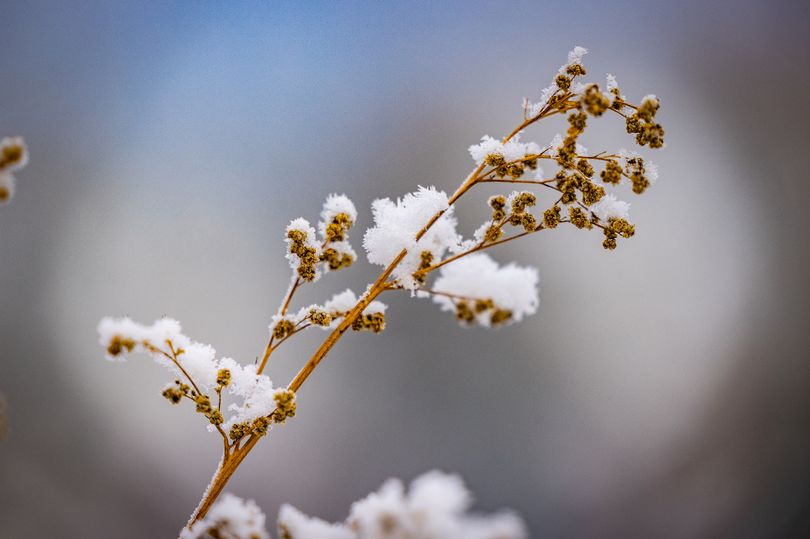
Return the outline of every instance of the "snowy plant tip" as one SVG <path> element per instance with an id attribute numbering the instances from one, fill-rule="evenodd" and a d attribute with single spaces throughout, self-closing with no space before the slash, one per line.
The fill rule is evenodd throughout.
<path id="1" fill-rule="evenodd" d="M 358 257 L 348 241 L 349 231 L 357 220 L 357 211 L 351 200 L 345 195 L 332 194 L 327 197 L 321 212 L 321 219 L 318 224 L 319 237 L 307 219 L 297 218 L 290 222 L 285 231 L 285 241 L 287 245 L 287 258 L 295 271 L 297 279 L 309 282 L 316 281 L 324 271 L 336 271 L 350 266 Z"/>
<path id="2" fill-rule="evenodd" d="M 180 539 L 271 539 L 266 527 L 266 517 L 256 503 L 252 500 L 244 500 L 230 493 L 225 493 L 211 508 L 205 518 L 196 522 L 189 528 L 184 528 L 180 534 Z"/>
<path id="3" fill-rule="evenodd" d="M 324 263 L 325 270 L 334 271 L 350 267 L 356 259 L 357 255 L 348 241 L 348 232 L 357 220 L 357 211 L 352 201 L 345 195 L 332 194 L 327 197 L 322 210 L 319 225 L 319 229 L 323 245 L 320 256 L 320 261 Z"/>
<path id="4" fill-rule="evenodd" d="M 17 136 L 13 137 L 6 137 L 0 140 L 0 204 L 9 202 L 13 198 L 16 184 L 16 179 L 13 173 L 23 168 L 28 162 L 28 152 L 26 144 L 22 137 Z"/>
<path id="5" fill-rule="evenodd" d="M 99 322 L 98 331 L 101 345 L 106 348 L 108 360 L 123 360 L 129 353 L 140 352 L 148 355 L 171 372 L 174 380 L 163 388 L 162 394 L 171 404 L 180 404 L 184 399 L 193 402 L 196 412 L 206 418 L 210 430 L 220 432 L 234 443 L 248 435 L 265 435 L 272 423 L 282 423 L 296 414 L 295 393 L 285 388 L 276 388 L 268 376 L 257 373 L 255 365 L 241 365 L 231 358 L 217 358 L 215 350 L 210 346 L 196 342 L 183 334 L 179 321 L 163 318 L 148 326 L 139 324 L 128 318 L 105 317 Z M 223 413 L 222 399 L 224 395 L 231 395 L 237 400 L 226 408 L 233 413 L 226 419 Z"/>
<path id="6" fill-rule="evenodd" d="M 528 536 L 525 526 L 520 518 L 511 512 L 502 512 L 487 516 L 468 513 L 473 498 L 458 476 L 433 471 L 423 475 L 414 480 L 407 491 L 401 481 L 394 479 L 386 481 L 379 490 L 352 504 L 349 516 L 345 522 L 332 524 L 306 515 L 289 505 L 282 506 L 278 520 L 279 535 L 284 539 L 387 539 L 396 538 L 423 539 L 524 539 Z"/>
<path id="7" fill-rule="evenodd" d="M 655 95 L 644 96 L 638 105 L 632 105 L 622 93 L 615 76 L 608 73 L 604 93 L 596 83 L 584 83 L 579 80 L 587 74 L 582 61 L 588 50 L 576 46 L 568 55 L 568 62 L 561 67 L 550 85 L 544 89 L 539 102 L 524 101 L 525 126 L 554 114 L 567 114 L 568 129 L 565 135 L 557 135 L 546 147 L 520 141 L 520 133 L 503 140 L 484 135 L 480 143 L 470 147 L 469 151 L 480 171 L 477 181 L 539 184 L 557 192 L 557 200 L 536 217 L 529 213 L 510 215 L 505 196 L 496 197 L 493 205 L 493 218 L 476 231 L 474 247 L 495 243 L 502 239 L 504 225 L 523 225 L 526 233 L 555 228 L 561 223 L 569 223 L 580 229 L 601 229 L 604 235 L 602 246 L 607 249 L 616 249 L 618 237 L 629 238 L 635 234 L 635 227 L 629 220 L 629 204 L 608 193 L 608 189 L 627 183 L 635 194 L 642 195 L 658 178 L 658 167 L 639 154 L 622 149 L 614 153 L 602 152 L 592 155 L 578 141 L 592 119 L 610 113 L 623 119 L 627 133 L 635 136 L 635 141 L 640 147 L 661 148 L 664 144 L 664 129 L 655 119 L 661 103 Z M 539 161 L 551 161 L 559 167 L 558 172 L 545 176 Z"/>
<path id="8" fill-rule="evenodd" d="M 285 240 L 288 246 L 287 257 L 292 268 L 296 271 L 299 278 L 305 281 L 314 281 L 321 276 L 318 265 L 321 249 L 317 242 L 315 230 L 305 218 L 296 218 L 287 227 Z"/>

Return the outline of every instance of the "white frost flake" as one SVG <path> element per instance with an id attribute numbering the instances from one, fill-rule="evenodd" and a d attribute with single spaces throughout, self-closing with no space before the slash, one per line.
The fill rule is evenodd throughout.
<path id="1" fill-rule="evenodd" d="M 479 299 L 491 299 L 498 308 L 511 311 L 512 315 L 511 321 L 517 322 L 537 311 L 539 300 L 538 284 L 539 276 L 536 269 L 510 264 L 502 267 L 486 254 L 476 253 L 461 258 L 441 268 L 440 275 L 432 286 L 433 290 L 457 296 Z M 432 299 L 444 310 L 455 312 L 456 304 L 452 298 L 435 294 Z M 490 321 L 487 313 L 480 313 L 477 320 L 481 325 L 490 326 Z"/>
<path id="2" fill-rule="evenodd" d="M 433 256 L 434 263 L 439 261 L 446 252 L 458 245 L 461 239 L 456 230 L 456 221 L 446 193 L 437 190 L 433 187 L 420 187 L 417 192 L 408 194 L 395 202 L 388 198 L 375 200 L 372 204 L 372 209 L 375 226 L 365 232 L 364 245 L 370 263 L 385 266 L 389 265 L 404 249 L 409 252 L 393 272 L 393 276 L 405 287 L 413 290 L 418 284 L 413 278 L 413 273 L 418 270 L 422 252 L 429 251 Z M 437 214 L 444 211 L 444 213 L 423 236 L 417 243 L 416 234 Z"/>

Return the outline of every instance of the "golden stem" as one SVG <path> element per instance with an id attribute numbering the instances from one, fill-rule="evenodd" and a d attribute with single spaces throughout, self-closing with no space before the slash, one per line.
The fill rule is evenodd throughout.
<path id="1" fill-rule="evenodd" d="M 190 528 L 193 523 L 205 517 L 205 516 L 224 489 L 227 483 L 239 465 L 247 454 L 246 447 L 234 451 L 232 454 L 224 456 L 217 469 L 200 503 L 186 526 Z"/>

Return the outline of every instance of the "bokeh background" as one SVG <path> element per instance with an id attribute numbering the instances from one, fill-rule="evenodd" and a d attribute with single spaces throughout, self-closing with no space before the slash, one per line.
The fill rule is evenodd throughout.
<path id="1" fill-rule="evenodd" d="M 104 362 L 94 329 L 100 316 L 128 314 L 145 322 L 165 314 L 180 319 L 189 335 L 247 363 L 262 351 L 269 319 L 288 280 L 281 236 L 285 222 L 299 215 L 315 219 L 325 194 L 345 191 L 362 210 L 358 229 L 369 225 L 368 203 L 379 196 L 400 196 L 426 183 L 451 191 L 472 166 L 465 148 L 484 134 L 503 135 L 519 120 L 522 97 L 536 97 L 574 44 L 591 48 L 586 64 L 597 81 L 613 72 L 630 99 L 657 93 L 668 146 L 654 155 L 662 179 L 631 208 L 639 233 L 613 253 L 601 250 L 599 235 L 564 229 L 500 248 L 495 258 L 534 265 L 541 271 L 542 310 L 527 322 L 497 331 L 465 330 L 428 302 L 390 296 L 389 329 L 381 336 L 351 334 L 343 340 L 300 393 L 299 416 L 260 444 L 228 489 L 258 501 L 272 519 L 282 501 L 334 521 L 345 518 L 349 505 L 392 475 L 408 479 L 434 467 L 463 474 L 484 512 L 510 506 L 524 516 L 534 537 L 577 538 L 810 537 L 810 406 L 807 169 L 810 76 L 806 1 L 558 2 L 4 2 L 0 9 L 0 135 L 24 134 L 32 152 L 12 205 L 0 208 L 0 386 L 7 404 L 8 431 L 0 444 L 0 537 L 172 538 L 194 507 L 218 460 L 219 443 L 189 409 L 171 407 L 158 395 L 167 374 L 144 357 L 123 365 Z M 291 343 L 273 358 L 270 375 L 286 383 L 324 334 L 316 332 Z M 350 286 L 360 290 L 378 271 L 364 262 L 307 290 L 300 301 L 317 300 Z M 596 151 L 632 145 L 620 122 L 606 116 L 584 142 Z M 459 216 L 468 234 L 486 217 L 483 201 L 492 189 L 466 199 Z M 565 127 L 560 119 L 526 135 L 543 143 Z"/>

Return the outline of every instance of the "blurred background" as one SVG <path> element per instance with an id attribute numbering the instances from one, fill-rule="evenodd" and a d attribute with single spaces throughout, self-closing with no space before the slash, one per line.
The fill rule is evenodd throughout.
<path id="1" fill-rule="evenodd" d="M 299 416 L 261 442 L 228 488 L 258 502 L 272 520 L 283 501 L 332 521 L 345 518 L 350 504 L 393 475 L 409 480 L 434 467 L 463 474 L 483 512 L 510 506 L 524 516 L 534 537 L 577 538 L 810 537 L 810 370 L 807 214 L 808 187 L 808 4 L 796 1 L 558 2 L 3 2 L 0 36 L 0 135 L 25 135 L 32 162 L 19 176 L 17 197 L 0 211 L 0 390 L 6 402 L 7 432 L 0 444 L 0 537 L 173 538 L 200 497 L 219 457 L 220 444 L 189 407 L 170 407 L 159 394 L 168 374 L 141 356 L 121 365 L 105 362 L 94 331 L 101 316 L 127 314 L 146 323 L 164 314 L 180 319 L 189 335 L 247 363 L 265 344 L 268 321 L 287 285 L 282 228 L 297 215 L 315 220 L 326 194 L 345 191 L 361 210 L 353 241 L 358 250 L 371 200 L 432 184 L 451 192 L 472 166 L 466 149 L 484 134 L 505 135 L 520 119 L 522 97 L 536 98 L 575 44 L 591 49 L 585 63 L 594 81 L 612 72 L 632 102 L 651 92 L 660 96 L 668 147 L 648 155 L 661 166 L 661 180 L 630 209 L 638 234 L 613 253 L 602 250 L 600 234 L 564 229 L 493 250 L 496 259 L 537 266 L 541 274 L 541 310 L 534 318 L 499 331 L 465 330 L 429 302 L 390 296 L 389 327 L 383 335 L 349 334 L 300 392 Z M 349 271 L 331 275 L 301 294 L 300 303 L 322 299 L 349 286 L 361 290 L 379 271 L 362 260 Z M 285 384 L 325 334 L 316 332 L 289 343 L 273 358 L 269 375 Z M 632 147 L 620 121 L 605 116 L 583 141 L 593 151 Z M 488 186 L 462 203 L 459 220 L 468 235 L 487 215 L 483 200 L 497 190 Z M 566 125 L 557 119 L 525 135 L 543 144 Z"/>

